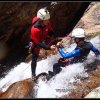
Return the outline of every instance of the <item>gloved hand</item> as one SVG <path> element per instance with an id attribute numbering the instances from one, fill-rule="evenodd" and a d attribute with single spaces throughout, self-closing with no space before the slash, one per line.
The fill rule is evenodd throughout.
<path id="1" fill-rule="evenodd" d="M 29 45 L 31 48 L 33 46 L 33 42 L 30 42 Z"/>
<path id="2" fill-rule="evenodd" d="M 28 53 L 30 54 L 32 51 L 32 47 L 34 46 L 33 42 L 30 42 L 29 44 L 29 48 Z"/>
<path id="3" fill-rule="evenodd" d="M 59 47 L 63 48 L 62 42 L 58 42 L 56 45 L 58 49 Z"/>
<path id="4" fill-rule="evenodd" d="M 29 46 L 28 53 L 30 54 L 32 50 L 31 46 L 30 48 Z"/>
<path id="5" fill-rule="evenodd" d="M 56 46 L 55 45 L 51 45 L 50 48 L 51 50 L 55 50 L 56 48 Z"/>

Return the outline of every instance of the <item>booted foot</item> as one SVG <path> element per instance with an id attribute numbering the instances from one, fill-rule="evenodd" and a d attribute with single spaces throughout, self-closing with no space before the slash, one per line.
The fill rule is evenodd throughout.
<path id="1" fill-rule="evenodd" d="M 47 80 L 49 80 L 54 76 L 53 72 L 49 71 L 48 70 Z"/>
<path id="2" fill-rule="evenodd" d="M 35 81 L 36 80 L 36 76 L 34 75 L 32 75 L 32 81 Z"/>
<path id="3" fill-rule="evenodd" d="M 48 71 L 48 73 L 50 76 L 54 76 L 54 73 L 52 71 Z"/>

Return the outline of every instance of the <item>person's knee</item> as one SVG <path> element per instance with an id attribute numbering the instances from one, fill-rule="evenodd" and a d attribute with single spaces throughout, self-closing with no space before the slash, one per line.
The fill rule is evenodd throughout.
<path id="1" fill-rule="evenodd" d="M 55 63 L 53 66 L 54 70 L 55 68 L 59 68 L 60 66 L 60 64 L 59 63 Z"/>
<path id="2" fill-rule="evenodd" d="M 63 68 L 58 67 L 60 68 L 57 68 L 53 69 L 53 71 L 54 75 L 58 74 L 62 69 Z"/>
<path id="3" fill-rule="evenodd" d="M 53 70 L 54 72 L 58 72 L 62 69 L 60 67 L 62 66 L 58 63 L 55 63 L 53 66 Z"/>

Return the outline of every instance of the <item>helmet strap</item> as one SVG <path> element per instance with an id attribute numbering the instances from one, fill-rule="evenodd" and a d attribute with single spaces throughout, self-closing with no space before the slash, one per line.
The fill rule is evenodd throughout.
<path id="1" fill-rule="evenodd" d="M 77 42 L 76 40 L 74 41 L 78 44 L 82 44 L 81 43 L 83 44 L 84 42 L 84 38 L 76 38 L 74 39 L 79 39 Z"/>

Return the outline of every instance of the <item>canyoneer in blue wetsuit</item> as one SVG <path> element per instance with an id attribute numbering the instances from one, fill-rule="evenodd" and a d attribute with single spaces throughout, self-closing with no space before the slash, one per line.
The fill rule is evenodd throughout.
<path id="1" fill-rule="evenodd" d="M 97 58 L 99 54 L 100 56 L 100 53 L 98 49 L 94 46 L 92 46 L 94 45 L 90 42 L 85 41 L 85 31 L 81 28 L 77 28 L 73 30 L 72 33 L 72 38 L 74 38 L 74 40 L 77 45 L 75 49 L 71 52 L 67 53 L 66 54 L 61 46 L 60 47 L 61 43 L 59 46 L 59 43 L 57 44 L 58 50 L 62 57 L 62 58 L 59 59 L 58 62 L 53 65 L 53 72 L 51 72 L 52 76 L 55 75 L 61 71 L 61 67 L 65 67 L 66 65 L 70 63 L 71 64 L 80 62 L 80 63 L 86 60 L 88 55 L 90 52 L 91 51 L 93 51 L 95 54 Z M 69 62 L 69 58 L 73 58 L 70 60 Z"/>

